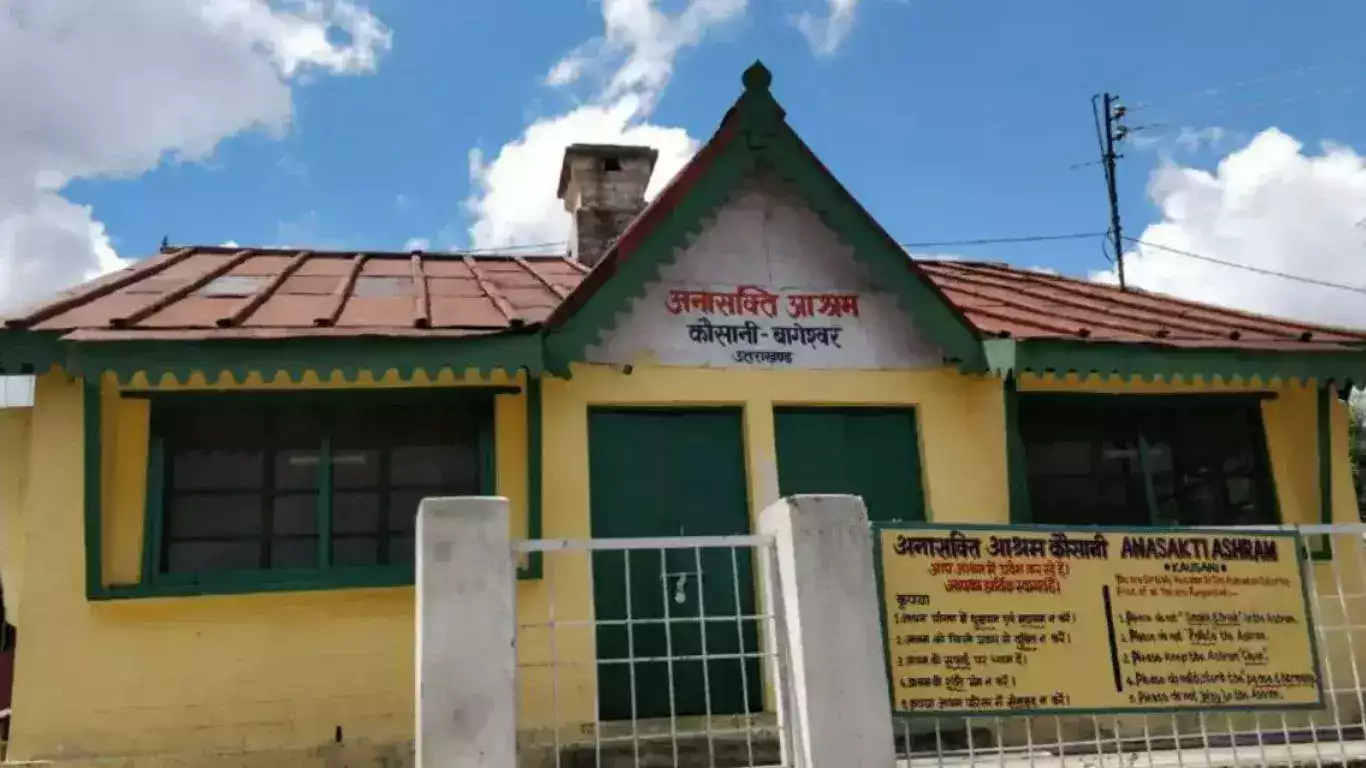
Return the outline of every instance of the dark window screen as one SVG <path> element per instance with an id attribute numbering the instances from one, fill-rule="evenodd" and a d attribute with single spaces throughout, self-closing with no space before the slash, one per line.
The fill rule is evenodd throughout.
<path id="1" fill-rule="evenodd" d="M 482 481 L 479 445 L 480 411 L 459 406 L 382 404 L 303 407 L 265 400 L 197 406 L 175 403 L 156 406 L 156 430 L 164 451 L 162 572 L 176 573 L 254 570 L 282 571 L 320 568 L 320 520 L 331 524 L 327 545 L 332 567 L 412 564 L 416 508 L 422 497 L 479 494 Z"/>
<path id="2" fill-rule="evenodd" d="M 1019 405 L 1019 424 L 1026 452 L 1032 518 L 1035 523 L 1066 525 L 1131 525 L 1216 526 L 1273 524 L 1276 520 L 1274 493 L 1267 461 L 1259 400 L 1231 396 L 1228 401 L 1154 397 L 1061 397 L 1021 395 Z"/>

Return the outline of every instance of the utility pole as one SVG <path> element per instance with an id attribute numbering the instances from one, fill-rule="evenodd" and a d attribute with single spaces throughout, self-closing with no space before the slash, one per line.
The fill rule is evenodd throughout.
<path id="1" fill-rule="evenodd" d="M 1127 109 L 1119 103 L 1117 94 L 1104 93 L 1093 98 L 1093 116 L 1095 116 L 1101 152 L 1101 160 L 1104 168 L 1110 209 L 1110 232 L 1116 260 L 1118 278 L 1121 289 L 1127 288 L 1123 257 L 1124 249 L 1116 179 L 1116 160 L 1123 156 L 1115 153 L 1115 146 L 1125 138 L 1129 130 L 1119 122 L 1125 115 Z M 1101 116 L 1096 115 L 1098 98 L 1100 102 L 1100 111 L 1103 115 L 1103 133 Z"/>

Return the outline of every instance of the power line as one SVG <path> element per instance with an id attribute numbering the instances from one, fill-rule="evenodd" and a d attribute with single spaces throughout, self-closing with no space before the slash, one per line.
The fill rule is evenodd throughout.
<path id="1" fill-rule="evenodd" d="M 1349 291 L 1366 295 L 1366 287 L 1355 286 L 1286 273 L 1225 260 L 1199 254 L 1131 237 L 1123 237 L 1125 241 L 1150 247 L 1167 252 L 1219 265 L 1255 273 L 1312 285 Z"/>
<path id="2" fill-rule="evenodd" d="M 569 243 L 562 241 L 541 243 L 501 246 L 478 249 L 457 249 L 447 252 L 459 255 L 497 255 L 505 253 L 514 253 L 528 250 L 548 248 L 566 248 Z M 433 255 L 440 255 L 448 251 L 426 251 Z"/>
<path id="3" fill-rule="evenodd" d="M 1157 99 L 1158 104 L 1170 104 L 1195 99 L 1211 99 L 1235 97 L 1238 91 L 1246 90 L 1250 86 L 1266 83 L 1288 77 L 1327 69 L 1361 59 L 1363 55 L 1360 51 L 1351 51 L 1338 56 L 1314 62 L 1301 64 L 1284 70 L 1220 84 Z M 1153 105 L 1153 100 L 1145 99 L 1134 105 L 1134 109 L 1150 109 Z"/>
<path id="4" fill-rule="evenodd" d="M 1054 241 L 1080 239 L 1098 237 L 1108 234 L 1104 231 L 1093 231 L 1051 235 L 1040 235 L 947 241 L 921 242 L 910 242 L 900 243 L 901 247 L 910 248 L 981 245 Z"/>

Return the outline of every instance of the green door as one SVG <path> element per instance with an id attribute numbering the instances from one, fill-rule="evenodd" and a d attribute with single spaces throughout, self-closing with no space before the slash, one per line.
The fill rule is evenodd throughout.
<path id="1" fill-rule="evenodd" d="M 593 561 L 600 719 L 609 720 L 710 714 L 739 714 L 762 709 L 757 658 L 739 655 L 757 653 L 757 633 L 753 621 L 733 619 L 756 614 L 750 551 L 725 549 L 649 549 L 596 551 Z M 593 538 L 664 537 L 746 534 L 750 532 L 740 411 L 734 410 L 590 409 L 589 417 L 591 528 Z M 707 656 L 729 656 L 702 664 L 704 649 Z"/>
<path id="2" fill-rule="evenodd" d="M 849 493 L 863 497 L 871 521 L 919 521 L 925 519 L 916 421 L 914 409 L 858 408 L 784 408 L 775 410 L 775 423 L 780 495 Z"/>

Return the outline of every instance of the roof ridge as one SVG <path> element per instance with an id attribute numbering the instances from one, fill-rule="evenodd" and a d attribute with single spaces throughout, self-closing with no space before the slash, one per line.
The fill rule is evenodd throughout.
<path id="1" fill-rule="evenodd" d="M 419 253 L 424 258 L 440 259 L 445 258 L 459 259 L 466 258 L 511 260 L 515 257 L 531 259 L 557 259 L 566 257 L 567 249 L 524 252 L 519 245 L 505 248 L 449 250 L 410 249 L 406 250 L 331 249 L 306 246 L 259 246 L 221 245 L 187 245 L 162 249 L 158 255 L 189 249 L 193 254 L 230 255 L 246 251 L 252 256 L 293 256 L 303 250 L 310 252 L 313 257 L 349 258 L 363 252 L 369 258 L 409 260 L 413 253 Z"/>

